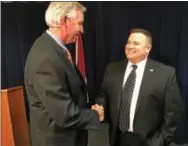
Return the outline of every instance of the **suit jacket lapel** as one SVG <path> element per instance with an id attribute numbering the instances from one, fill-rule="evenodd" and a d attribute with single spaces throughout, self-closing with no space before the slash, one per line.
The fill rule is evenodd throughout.
<path id="1" fill-rule="evenodd" d="M 135 115 L 135 117 L 140 107 L 142 100 L 143 102 L 144 96 L 146 96 L 148 87 L 150 86 L 153 79 L 153 74 L 152 74 L 154 70 L 154 67 L 151 61 L 151 60 L 148 59 L 146 63 L 146 65 L 142 80 L 139 94 L 136 107 Z"/>
<path id="2" fill-rule="evenodd" d="M 73 80 L 76 80 L 82 87 L 86 87 L 86 85 L 87 84 L 83 83 L 83 78 L 80 73 L 78 69 L 75 64 L 71 64 L 67 57 L 65 51 L 64 54 L 64 59 L 66 63 L 68 68 L 70 69 L 71 73 L 73 73 L 73 78 L 74 76 Z"/>
<path id="3" fill-rule="evenodd" d="M 118 94 L 117 99 L 117 113 L 119 113 L 120 104 L 121 100 L 121 96 L 123 83 L 125 71 L 127 66 L 127 61 L 123 61 L 118 71 L 118 75 L 117 76 L 119 77 L 117 81 L 117 88 L 118 86 L 117 92 L 117 96 Z"/>
<path id="4" fill-rule="evenodd" d="M 83 77 L 80 71 L 74 63 L 74 67 L 76 72 L 79 77 L 82 84 L 85 88 L 87 87 L 86 82 Z"/>
<path id="5" fill-rule="evenodd" d="M 72 80 L 77 82 L 82 85 L 83 85 L 80 80 L 79 78 L 80 78 L 74 67 L 70 62 L 64 49 L 59 46 L 54 39 L 51 39 L 53 38 L 49 36 L 49 33 L 48 35 L 45 31 L 41 37 L 47 42 L 45 43 L 47 43 L 55 47 L 55 49 L 62 58 L 63 59 L 63 63 L 64 61 L 69 73 L 72 74 L 72 78 L 73 76 Z"/>

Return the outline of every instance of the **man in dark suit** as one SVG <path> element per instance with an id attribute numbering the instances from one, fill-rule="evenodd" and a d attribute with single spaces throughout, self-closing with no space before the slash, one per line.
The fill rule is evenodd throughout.
<path id="1" fill-rule="evenodd" d="M 79 71 L 72 61 L 71 59 L 71 55 L 65 45 L 75 42 L 78 34 L 83 33 L 83 27 L 85 7 L 76 2 L 51 2 L 46 12 L 45 17 L 46 23 L 50 28 L 40 36 L 35 42 L 30 51 L 26 62 L 25 71 L 25 85 L 29 101 L 30 109 L 31 138 L 33 146 L 87 146 L 87 134 L 88 129 L 92 130 L 99 129 L 100 123 L 104 118 L 99 116 L 104 115 L 98 111 L 92 110 L 87 108 L 86 97 L 87 99 L 87 90 L 86 85 Z"/>
<path id="2" fill-rule="evenodd" d="M 110 146 L 140 146 L 144 145 L 155 146 L 169 146 L 173 141 L 174 133 L 177 128 L 178 122 L 180 120 L 181 108 L 181 99 L 179 90 L 176 79 L 175 69 L 171 67 L 147 58 L 152 47 L 152 39 L 150 34 L 147 30 L 141 29 L 133 29 L 131 32 L 125 47 L 125 53 L 128 60 L 109 64 L 106 70 L 100 94 L 97 96 L 96 104 L 91 107 L 94 109 L 102 109 L 98 106 L 102 104 L 105 116 L 109 123 Z"/>

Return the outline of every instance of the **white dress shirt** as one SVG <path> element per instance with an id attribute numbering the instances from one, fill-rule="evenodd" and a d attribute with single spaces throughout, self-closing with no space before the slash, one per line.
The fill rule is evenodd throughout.
<path id="1" fill-rule="evenodd" d="M 140 89 L 143 76 L 144 72 L 147 59 L 144 60 L 134 65 L 136 65 L 137 65 L 136 73 L 136 77 L 135 86 L 133 92 L 132 99 L 130 107 L 130 122 L 129 129 L 128 131 L 132 132 L 134 131 L 133 126 L 134 117 L 137 103 L 139 93 Z M 133 68 L 132 67 L 133 63 L 129 62 L 128 62 L 125 73 L 124 77 L 123 86 L 124 87 L 126 81 Z"/>

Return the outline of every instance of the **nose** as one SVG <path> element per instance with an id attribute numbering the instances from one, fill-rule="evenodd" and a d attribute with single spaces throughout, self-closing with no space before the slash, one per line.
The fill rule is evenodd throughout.
<path id="1" fill-rule="evenodd" d="M 131 49 L 135 48 L 134 47 L 134 45 L 132 44 L 127 44 L 126 48 Z"/>

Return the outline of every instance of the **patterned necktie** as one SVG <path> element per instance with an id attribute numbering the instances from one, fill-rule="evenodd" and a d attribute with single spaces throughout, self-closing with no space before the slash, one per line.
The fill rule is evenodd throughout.
<path id="1" fill-rule="evenodd" d="M 127 79 L 127 80 L 122 91 L 121 98 L 120 108 L 119 119 L 119 126 L 120 130 L 124 133 L 124 132 L 128 131 L 129 127 L 130 119 L 130 109 L 131 101 L 132 97 L 135 84 L 136 76 L 136 71 L 137 67 L 136 65 L 132 65 L 132 69 L 133 68 Z"/>
<path id="2" fill-rule="evenodd" d="M 67 48 L 65 51 L 68 59 L 73 66 L 73 64 L 72 56 L 68 49 Z"/>

